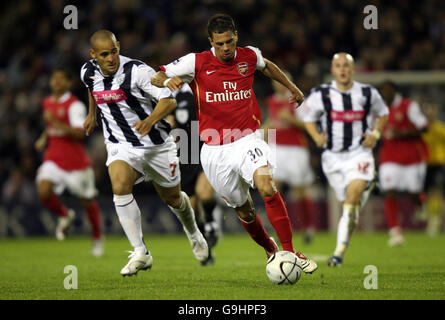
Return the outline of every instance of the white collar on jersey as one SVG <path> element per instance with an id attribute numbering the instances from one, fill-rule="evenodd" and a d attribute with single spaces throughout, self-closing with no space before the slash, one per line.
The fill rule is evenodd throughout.
<path id="1" fill-rule="evenodd" d="M 213 46 L 211 49 L 212 54 L 216 57 L 215 50 Z M 237 50 L 236 48 L 234 58 L 232 59 L 235 59 L 237 55 Z"/>
<path id="2" fill-rule="evenodd" d="M 60 97 L 58 101 L 59 103 L 63 103 L 67 101 L 70 97 L 72 92 L 68 91 L 66 92 Z M 54 95 L 52 95 L 52 99 L 53 101 L 55 100 Z"/>
<path id="3" fill-rule="evenodd" d="M 340 92 L 344 92 L 344 93 L 352 91 L 357 84 L 356 81 L 352 81 L 353 83 L 353 85 L 349 89 L 345 91 L 341 90 L 338 88 L 336 80 L 332 80 L 331 85 L 333 88 Z"/>

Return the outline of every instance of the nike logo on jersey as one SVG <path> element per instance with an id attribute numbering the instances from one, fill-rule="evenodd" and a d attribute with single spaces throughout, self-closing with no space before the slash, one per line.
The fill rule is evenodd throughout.
<path id="1" fill-rule="evenodd" d="M 209 75 L 215 72 L 217 70 L 208 71 L 207 69 L 206 74 Z"/>
<path id="2" fill-rule="evenodd" d="M 90 76 L 89 78 L 93 80 L 95 80 L 100 79 L 96 76 Z"/>

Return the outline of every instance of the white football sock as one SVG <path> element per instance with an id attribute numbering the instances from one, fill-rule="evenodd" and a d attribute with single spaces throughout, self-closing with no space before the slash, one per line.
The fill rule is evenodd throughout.
<path id="1" fill-rule="evenodd" d="M 114 195 L 113 199 L 118 217 L 122 227 L 129 241 L 134 248 L 136 253 L 146 253 L 147 251 L 146 247 L 143 241 L 143 238 L 141 222 L 141 215 L 140 210 L 135 199 L 131 193 L 127 195 Z"/>
<path id="2" fill-rule="evenodd" d="M 172 211 L 178 218 L 181 222 L 184 227 L 184 230 L 191 235 L 195 233 L 198 229 L 195 218 L 195 214 L 193 209 L 191 206 L 190 201 L 188 196 L 185 192 L 181 191 L 181 204 L 179 208 L 174 208 L 170 206 L 169 207 Z"/>
<path id="3" fill-rule="evenodd" d="M 335 256 L 343 257 L 349 244 L 349 242 L 356 227 L 358 222 L 359 210 L 359 206 L 355 206 L 350 204 L 344 204 L 343 207 L 342 215 L 339 222 L 338 226 L 337 237 L 337 245 L 335 250 L 334 255 Z"/>

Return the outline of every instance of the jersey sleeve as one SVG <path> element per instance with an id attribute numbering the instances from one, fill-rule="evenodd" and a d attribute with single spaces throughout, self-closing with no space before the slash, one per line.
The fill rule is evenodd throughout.
<path id="1" fill-rule="evenodd" d="M 72 103 L 68 109 L 68 114 L 70 126 L 74 128 L 78 128 L 83 129 L 83 125 L 86 118 L 86 108 L 85 104 L 80 101 L 76 101 Z"/>
<path id="2" fill-rule="evenodd" d="M 317 122 L 320 118 L 324 111 L 323 104 L 321 100 L 321 92 L 313 90 L 298 109 L 300 109 L 299 114 L 303 122 Z"/>
<path id="3" fill-rule="evenodd" d="M 256 69 L 261 71 L 266 67 L 265 62 L 261 52 L 258 48 L 250 46 L 247 46 L 247 48 L 248 48 L 255 52 L 255 53 L 257 57 L 257 62 Z"/>
<path id="4" fill-rule="evenodd" d="M 415 127 L 419 130 L 421 130 L 427 127 L 428 123 L 428 121 L 426 117 L 423 113 L 418 103 L 414 101 L 412 101 L 408 107 L 407 114 L 408 117 L 411 123 L 413 123 Z"/>
<path id="5" fill-rule="evenodd" d="M 164 71 L 169 78 L 176 77 L 180 77 L 184 82 L 189 83 L 194 79 L 195 75 L 195 66 L 196 56 L 194 53 L 190 53 L 166 65 L 160 67 L 162 71 Z"/>
<path id="6" fill-rule="evenodd" d="M 152 68 L 145 64 L 141 64 L 136 68 L 135 77 L 136 83 L 139 88 L 152 97 L 157 101 L 164 98 L 169 98 L 173 97 L 171 91 L 167 88 L 160 88 L 155 86 L 151 84 L 151 77 L 154 76 L 155 72 Z"/>
<path id="7" fill-rule="evenodd" d="M 88 86 L 84 79 L 87 68 L 86 69 L 86 64 L 85 64 L 81 67 L 80 72 L 80 78 L 82 82 L 85 86 L 86 87 L 88 88 Z"/>
<path id="8" fill-rule="evenodd" d="M 380 117 L 389 114 L 389 110 L 386 104 L 377 89 L 376 89 L 372 87 L 371 90 L 371 112 L 377 116 Z"/>

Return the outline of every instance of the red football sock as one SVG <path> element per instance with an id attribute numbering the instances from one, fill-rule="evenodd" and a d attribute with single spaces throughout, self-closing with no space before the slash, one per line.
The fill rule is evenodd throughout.
<path id="1" fill-rule="evenodd" d="M 312 200 L 306 197 L 302 199 L 303 209 L 303 229 L 305 230 L 314 226 L 314 208 Z"/>
<path id="2" fill-rule="evenodd" d="M 265 203 L 265 207 L 268 218 L 274 229 L 280 241 L 282 246 L 285 251 L 295 252 L 293 247 L 292 240 L 292 230 L 291 225 L 285 205 L 279 191 L 272 196 L 264 199 Z"/>
<path id="3" fill-rule="evenodd" d="M 57 195 L 53 192 L 52 191 L 48 198 L 40 198 L 40 199 L 45 206 L 47 208 L 51 211 L 57 214 L 58 216 L 63 217 L 68 215 L 68 210 L 62 203 Z"/>
<path id="4" fill-rule="evenodd" d="M 397 199 L 393 197 L 386 197 L 384 203 L 385 217 L 386 215 L 387 224 L 390 229 L 399 226 L 398 213 L 398 206 Z"/>
<path id="5" fill-rule="evenodd" d="M 101 225 L 101 221 L 100 210 L 98 205 L 96 201 L 91 201 L 90 205 L 86 208 L 88 218 L 92 227 L 93 234 L 92 232 L 93 239 L 100 239 L 102 234 Z"/>
<path id="6" fill-rule="evenodd" d="M 275 247 L 263 225 L 261 219 L 256 213 L 256 217 L 254 221 L 249 223 L 244 222 L 243 220 L 239 219 L 241 222 L 244 228 L 249 234 L 254 241 L 261 246 L 266 250 L 269 252 L 271 252 L 275 251 Z"/>

